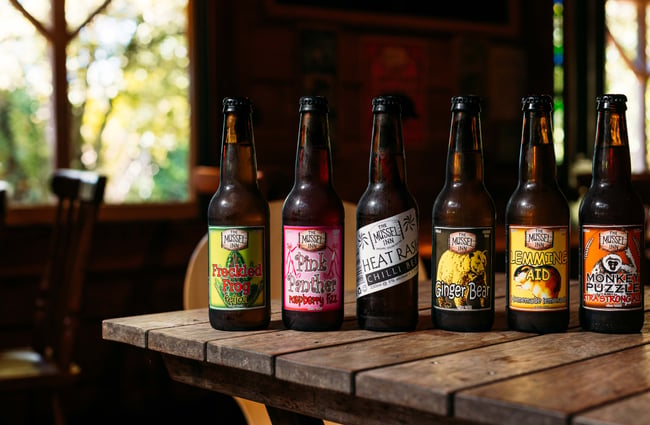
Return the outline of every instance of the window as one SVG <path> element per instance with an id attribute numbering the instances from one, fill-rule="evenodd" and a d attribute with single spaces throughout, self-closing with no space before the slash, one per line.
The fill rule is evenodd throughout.
<path id="1" fill-rule="evenodd" d="M 650 95 L 648 83 L 649 74 L 648 69 L 648 53 L 650 36 L 648 28 L 648 20 L 650 16 L 650 0 L 607 0 L 605 4 L 605 24 L 606 28 L 605 51 L 605 91 L 609 93 L 624 93 L 628 99 L 627 122 L 633 173 L 642 173 L 648 171 L 649 158 L 645 140 L 650 138 L 650 118 L 647 111 L 647 103 Z"/>
<path id="2" fill-rule="evenodd" d="M 51 0 L 12 0 L 0 3 L 0 95 L 0 178 L 8 181 L 12 187 L 12 201 L 17 204 L 36 205 L 46 203 L 48 194 L 47 180 L 54 167 L 63 167 L 96 170 L 108 175 L 106 203 L 184 202 L 188 200 L 188 185 L 190 138 L 189 53 L 187 31 L 187 0 L 89 0 L 82 2 Z"/>

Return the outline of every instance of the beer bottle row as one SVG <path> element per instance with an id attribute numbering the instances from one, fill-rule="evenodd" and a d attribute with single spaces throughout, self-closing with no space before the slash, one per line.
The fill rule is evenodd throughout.
<path id="1" fill-rule="evenodd" d="M 318 95 L 300 98 L 294 184 L 282 208 L 282 247 L 270 247 L 269 206 L 258 188 L 251 101 L 247 98 L 226 98 L 223 102 L 223 124 L 219 187 L 208 206 L 210 324 L 216 329 L 239 330 L 267 328 L 270 318 L 269 249 L 282 249 L 282 317 L 285 328 L 310 331 L 336 330 L 342 326 L 344 303 L 344 208 L 333 186 L 327 99 Z M 579 216 L 579 318 L 583 330 L 611 333 L 639 332 L 644 322 L 644 292 L 642 273 L 645 216 L 644 207 L 632 187 L 630 157 L 625 113 L 627 100 L 624 95 L 607 94 L 597 98 L 597 124 L 591 185 L 581 201 Z M 506 320 L 510 329 L 541 333 L 565 331 L 568 327 L 571 305 L 569 296 L 570 216 L 568 203 L 558 184 L 552 132 L 552 99 L 544 94 L 522 98 L 522 127 L 518 183 L 506 206 Z M 432 214 L 432 286 L 431 317 L 435 327 L 456 331 L 486 331 L 492 329 L 495 313 L 494 299 L 495 205 L 485 185 L 479 96 L 466 95 L 451 98 L 451 120 L 445 183 L 434 202 Z M 400 99 L 383 95 L 372 100 L 373 121 L 368 185 L 357 205 L 356 246 L 356 315 L 359 328 L 380 331 L 410 331 L 418 325 L 418 244 L 419 208 L 407 187 Z"/>

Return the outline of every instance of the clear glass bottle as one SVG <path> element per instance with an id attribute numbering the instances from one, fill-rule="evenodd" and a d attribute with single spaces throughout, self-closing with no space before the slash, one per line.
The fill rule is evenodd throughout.
<path id="1" fill-rule="evenodd" d="M 579 211 L 580 253 L 579 268 L 580 296 L 579 317 L 582 328 L 589 331 L 612 333 L 627 333 L 640 331 L 644 322 L 644 292 L 643 271 L 645 211 L 641 200 L 632 187 L 630 155 L 626 119 L 626 96 L 619 94 L 605 94 L 597 99 L 597 121 L 591 185 L 582 200 Z"/>
<path id="2" fill-rule="evenodd" d="M 406 181 L 405 157 L 402 130 L 400 99 L 391 96 L 375 97 L 372 102 L 373 124 L 369 171 L 369 183 L 357 206 L 357 319 L 360 328 L 381 331 L 403 331 L 414 330 L 418 321 L 418 234 L 419 212 L 415 199 L 409 192 Z"/>
<path id="3" fill-rule="evenodd" d="M 494 321 L 494 263 L 496 210 L 492 199 L 484 183 L 483 153 L 480 114 L 480 97 L 470 96 L 455 96 L 451 100 L 451 120 L 445 184 L 435 200 L 432 215 L 432 320 L 435 327 L 457 331 L 486 331 L 491 329 Z"/>
<path id="4" fill-rule="evenodd" d="M 211 199 L 208 209 L 209 267 L 209 320 L 214 328 L 224 330 L 243 330 L 267 328 L 270 320 L 270 285 L 269 248 L 270 244 L 269 217 L 269 207 L 258 186 L 255 147 L 252 120 L 252 102 L 247 98 L 224 98 L 223 103 L 223 124 L 219 187 Z"/>
<path id="5" fill-rule="evenodd" d="M 558 184 L 552 132 L 552 98 L 546 94 L 522 98 L 523 118 L 518 185 L 509 200 L 506 209 L 506 317 L 509 328 L 522 331 L 544 333 L 566 331 L 569 320 L 569 277 L 570 211 L 567 201 Z"/>
<path id="6" fill-rule="evenodd" d="M 333 185 L 328 115 L 328 104 L 326 98 L 318 96 L 305 96 L 300 99 L 299 112 L 300 116 L 299 133 L 296 156 L 294 184 L 284 203 L 282 215 L 283 237 L 282 258 L 283 288 L 282 316 L 285 327 L 289 329 L 312 331 L 337 330 L 343 322 L 344 272 L 344 206 Z"/>

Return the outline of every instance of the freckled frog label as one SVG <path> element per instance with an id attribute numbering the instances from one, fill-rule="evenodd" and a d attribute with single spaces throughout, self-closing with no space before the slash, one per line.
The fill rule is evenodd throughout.
<path id="1" fill-rule="evenodd" d="M 242 309 L 261 308 L 265 307 L 267 295 L 264 291 L 265 262 L 264 255 L 264 227 L 230 227 L 210 226 L 208 230 L 209 244 L 209 303 L 211 309 Z"/>
<path id="2" fill-rule="evenodd" d="M 298 311 L 328 311 L 342 308 L 343 276 L 343 259 L 342 255 L 343 231 L 342 226 L 283 226 L 284 236 L 284 247 L 283 251 L 284 265 L 283 275 L 284 287 L 284 309 Z"/>
<path id="3" fill-rule="evenodd" d="M 400 214 L 369 224 L 358 229 L 357 234 L 357 298 L 389 288 L 411 279 L 418 274 L 418 232 L 416 211 L 412 208 Z"/>

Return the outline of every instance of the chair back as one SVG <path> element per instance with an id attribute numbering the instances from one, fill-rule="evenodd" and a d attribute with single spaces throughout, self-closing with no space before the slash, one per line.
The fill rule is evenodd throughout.
<path id="1" fill-rule="evenodd" d="M 0 180 L 0 230 L 5 226 L 6 222 L 6 216 L 8 205 L 8 192 L 9 186 L 6 181 Z"/>
<path id="2" fill-rule="evenodd" d="M 99 207 L 103 200 L 106 181 L 106 177 L 93 172 L 65 169 L 59 169 L 54 172 L 51 179 L 51 189 L 57 200 L 56 213 L 45 267 L 37 295 L 34 322 L 33 348 L 46 358 L 51 358 L 63 371 L 71 364 L 80 307 L 87 260 Z"/>

